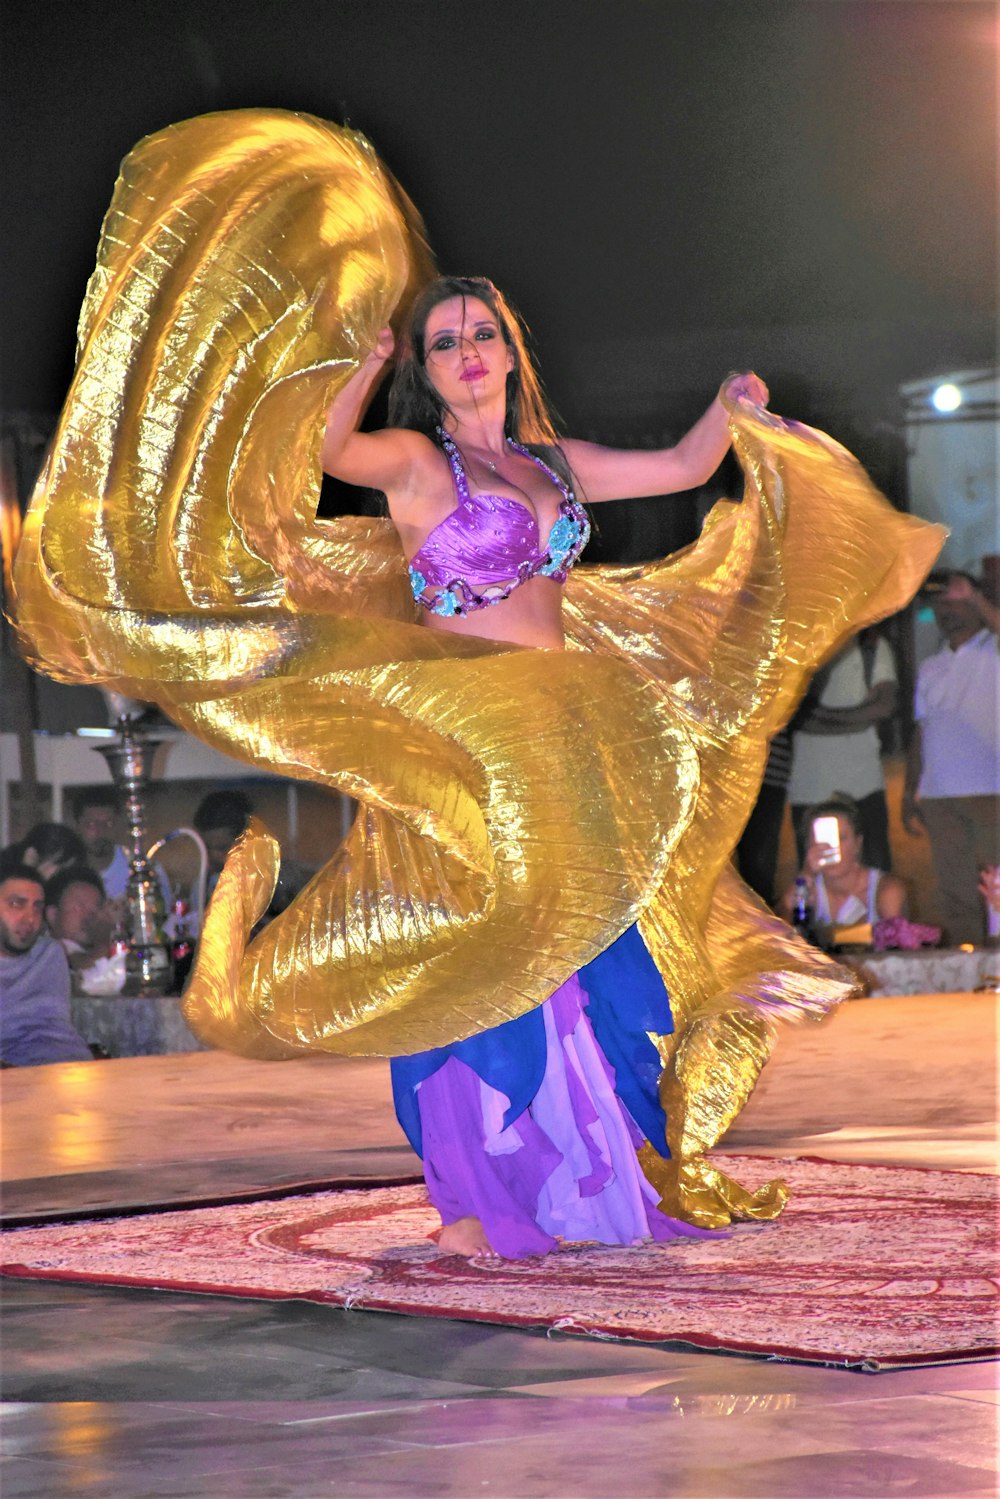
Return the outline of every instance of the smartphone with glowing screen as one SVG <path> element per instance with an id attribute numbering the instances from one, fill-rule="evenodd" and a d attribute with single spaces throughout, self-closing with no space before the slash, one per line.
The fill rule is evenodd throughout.
<path id="1" fill-rule="evenodd" d="M 814 819 L 812 831 L 814 843 L 828 846 L 819 862 L 822 866 L 838 863 L 841 857 L 839 823 L 837 816 L 824 816 Z"/>

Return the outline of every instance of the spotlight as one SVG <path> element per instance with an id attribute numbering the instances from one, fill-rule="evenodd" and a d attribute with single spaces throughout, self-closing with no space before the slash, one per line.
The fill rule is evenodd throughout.
<path id="1" fill-rule="evenodd" d="M 931 403 L 938 412 L 945 413 L 952 413 L 961 406 L 963 399 L 962 393 L 959 387 L 952 383 L 943 383 L 935 388 L 931 396 Z"/>

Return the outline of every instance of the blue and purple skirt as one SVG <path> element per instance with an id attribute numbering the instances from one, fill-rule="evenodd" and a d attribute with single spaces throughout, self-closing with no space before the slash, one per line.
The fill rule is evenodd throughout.
<path id="1" fill-rule="evenodd" d="M 705 1233 L 659 1212 L 657 1193 L 640 1170 L 636 1152 L 647 1138 L 661 1154 L 668 1154 L 665 1117 L 657 1094 L 661 1063 L 649 1034 L 667 1034 L 674 1030 L 666 988 L 634 925 L 529 1014 L 453 1045 L 391 1061 L 396 1114 L 414 1149 L 422 1156 L 429 1196 L 446 1224 L 467 1216 L 479 1218 L 494 1250 L 508 1259 L 547 1253 L 566 1240 L 628 1245 L 652 1238 L 703 1237 Z"/>

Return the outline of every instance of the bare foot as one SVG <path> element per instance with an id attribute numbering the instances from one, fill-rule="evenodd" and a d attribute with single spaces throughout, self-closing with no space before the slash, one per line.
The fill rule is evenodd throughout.
<path id="1" fill-rule="evenodd" d="M 480 1220 L 474 1217 L 463 1217 L 449 1224 L 444 1225 L 437 1236 L 437 1244 L 442 1253 L 459 1255 L 472 1259 L 495 1259 L 500 1258 L 489 1243 Z"/>

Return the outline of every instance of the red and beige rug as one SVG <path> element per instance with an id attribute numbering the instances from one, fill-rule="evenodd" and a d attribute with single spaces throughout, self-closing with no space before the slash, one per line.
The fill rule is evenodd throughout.
<path id="1" fill-rule="evenodd" d="M 273 1299 L 298 1298 L 353 1308 L 462 1319 L 789 1358 L 873 1369 L 984 1357 L 997 1353 L 997 1179 L 981 1175 L 800 1160 L 718 1157 L 719 1165 L 750 1186 L 781 1173 L 794 1191 L 783 1216 L 773 1224 L 742 1225 L 724 1240 L 677 1240 L 663 1247 L 572 1246 L 542 1259 L 477 1263 L 439 1254 L 427 1236 L 437 1221 L 422 1187 L 410 1185 L 317 1193 L 274 1200 L 10 1230 L 4 1237 L 2 1272 L 13 1276 Z"/>

